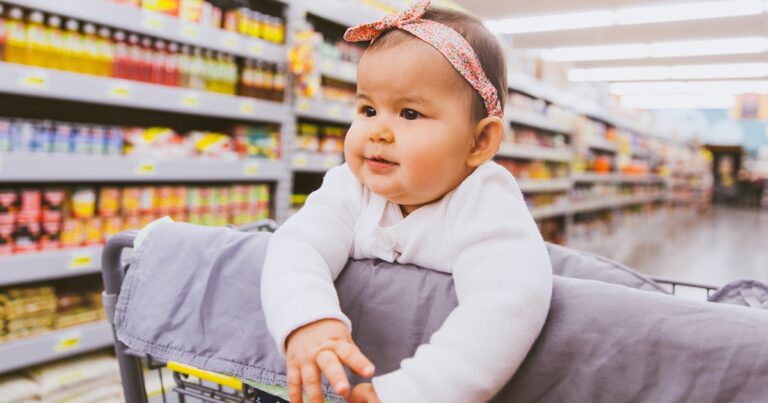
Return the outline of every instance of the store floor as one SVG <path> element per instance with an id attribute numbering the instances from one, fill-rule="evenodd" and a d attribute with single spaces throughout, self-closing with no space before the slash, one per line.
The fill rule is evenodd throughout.
<path id="1" fill-rule="evenodd" d="M 739 209 L 724 207 L 714 207 L 710 215 L 703 215 L 699 222 L 680 231 L 664 243 L 657 253 L 647 253 L 626 264 L 653 277 L 720 286 L 737 279 L 755 279 L 768 283 L 768 210 L 750 209 Z"/>

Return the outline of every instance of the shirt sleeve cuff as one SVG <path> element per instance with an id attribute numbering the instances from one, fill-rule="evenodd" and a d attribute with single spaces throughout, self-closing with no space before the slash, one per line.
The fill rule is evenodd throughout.
<path id="1" fill-rule="evenodd" d="M 405 376 L 401 369 L 372 379 L 372 383 L 375 391 L 379 399 L 382 403 L 428 403 L 428 401 L 421 395 L 412 381 Z"/>
<path id="2" fill-rule="evenodd" d="M 318 312 L 310 316 L 303 316 L 294 320 L 286 320 L 278 324 L 273 335 L 277 344 L 278 350 L 282 358 L 285 358 L 286 354 L 286 345 L 288 336 L 294 331 L 305 325 L 324 319 L 335 319 L 340 321 L 348 328 L 351 334 L 351 321 L 340 311 L 330 311 L 326 312 Z"/>

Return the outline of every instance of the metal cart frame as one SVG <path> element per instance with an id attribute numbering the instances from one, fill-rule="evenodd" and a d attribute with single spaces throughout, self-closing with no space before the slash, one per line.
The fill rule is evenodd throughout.
<path id="1" fill-rule="evenodd" d="M 132 351 L 117 339 L 114 323 L 116 304 L 128 266 L 121 261 L 123 249 L 133 248 L 133 242 L 139 231 L 125 231 L 113 237 L 105 245 L 102 256 L 102 274 L 105 290 L 103 294 L 103 302 L 107 318 L 112 328 L 115 347 L 125 399 L 129 403 L 148 403 L 148 398 L 144 380 L 144 366 L 151 370 L 165 368 L 166 363 L 156 361 L 151 357 Z M 179 401 L 183 403 L 187 397 L 206 402 L 229 402 L 236 403 L 248 401 L 263 401 L 256 398 L 265 396 L 265 401 L 284 401 L 243 383 L 238 379 L 198 369 L 177 363 L 167 363 L 169 369 L 174 372 L 173 377 L 176 385 L 173 389 L 178 395 Z M 717 287 L 688 282 L 660 279 L 653 280 L 669 288 L 672 295 L 676 294 L 678 287 L 704 290 L 708 297 Z M 278 227 L 273 220 L 264 220 L 237 229 L 244 231 L 273 231 Z M 189 375 L 201 379 L 198 383 L 189 380 Z M 217 386 L 213 387 L 202 384 L 202 380 L 206 381 Z M 165 390 L 163 389 L 163 401 L 165 401 Z M 161 386 L 163 381 L 160 374 Z"/>

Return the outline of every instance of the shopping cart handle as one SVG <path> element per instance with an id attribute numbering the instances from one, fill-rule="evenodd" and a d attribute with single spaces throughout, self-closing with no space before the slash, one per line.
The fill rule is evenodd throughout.
<path id="1" fill-rule="evenodd" d="M 238 391 L 242 391 L 243 387 L 243 382 L 236 378 L 216 373 L 203 370 L 184 364 L 172 361 L 167 362 L 167 368 L 173 371 L 183 374 L 197 377 L 203 380 L 209 381 L 219 385 L 232 388 Z"/>

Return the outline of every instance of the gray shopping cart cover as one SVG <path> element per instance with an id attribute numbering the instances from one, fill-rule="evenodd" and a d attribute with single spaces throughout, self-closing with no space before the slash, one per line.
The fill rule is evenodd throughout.
<path id="1" fill-rule="evenodd" d="M 550 314 L 543 332 L 519 371 L 494 401 L 503 402 L 679 402 L 762 402 L 768 394 L 768 313 L 763 310 L 697 301 L 595 281 L 556 277 Z M 133 349 L 158 357 L 269 384 L 285 384 L 284 366 L 264 325 L 259 296 L 260 267 L 269 237 L 268 233 L 247 233 L 175 223 L 157 227 L 133 256 L 119 299 L 115 322 L 119 339 Z M 353 337 L 382 374 L 397 368 L 400 360 L 407 357 L 437 329 L 456 303 L 451 276 L 406 265 L 394 265 L 378 261 L 351 261 L 336 283 L 342 308 L 354 323 Z M 576 264 L 566 248 L 552 248 L 553 262 Z"/>

